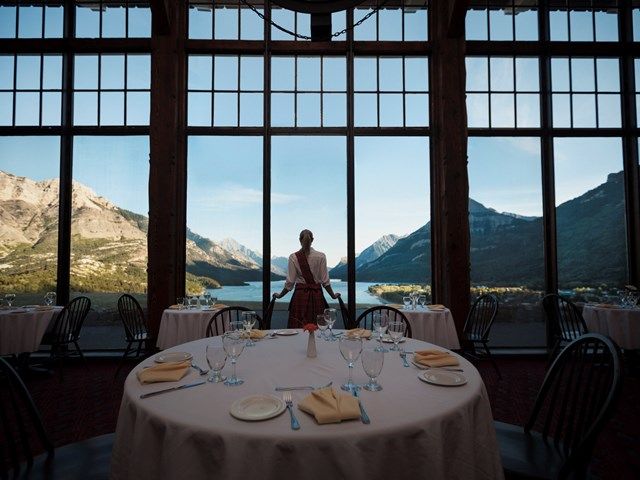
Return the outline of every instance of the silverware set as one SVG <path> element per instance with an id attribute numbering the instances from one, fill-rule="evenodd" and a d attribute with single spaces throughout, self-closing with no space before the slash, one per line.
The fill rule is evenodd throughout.
<path id="1" fill-rule="evenodd" d="M 296 430 L 300 429 L 300 425 L 298 421 L 293 412 L 293 404 L 292 397 L 291 393 L 287 392 L 283 394 L 283 399 L 289 412 L 291 421 L 291 429 Z"/>
<path id="2" fill-rule="evenodd" d="M 357 386 L 351 390 L 354 397 L 358 400 L 360 411 L 361 416 L 360 417 L 363 424 L 370 424 L 370 419 L 359 397 L 358 392 L 358 391 L 360 387 Z"/>

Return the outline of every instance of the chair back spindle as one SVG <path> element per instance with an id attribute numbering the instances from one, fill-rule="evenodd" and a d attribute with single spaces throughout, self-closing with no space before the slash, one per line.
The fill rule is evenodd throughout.
<path id="1" fill-rule="evenodd" d="M 128 294 L 123 294 L 118 301 L 118 310 L 125 330 L 125 334 L 128 342 L 131 342 L 141 340 L 148 336 L 148 329 L 145 322 L 143 311 L 138 301 L 132 296 Z"/>
<path id="2" fill-rule="evenodd" d="M 91 303 L 90 299 L 84 296 L 79 296 L 70 301 L 57 316 L 51 333 L 51 337 L 56 344 L 66 344 L 78 341 L 83 323 L 91 307 Z"/>
<path id="3" fill-rule="evenodd" d="M 468 340 L 475 341 L 487 341 L 493 323 L 498 311 L 498 301 L 494 294 L 485 294 L 476 299 L 470 311 L 464 326 L 463 332 Z"/>
<path id="4" fill-rule="evenodd" d="M 251 309 L 240 306 L 229 306 L 221 309 L 214 313 L 209 322 L 206 331 L 206 336 L 209 337 L 221 335 L 227 331 L 229 326 L 230 322 L 242 320 L 242 312 L 251 311 Z M 258 328 L 264 329 L 264 323 L 262 318 L 256 314 Z"/>

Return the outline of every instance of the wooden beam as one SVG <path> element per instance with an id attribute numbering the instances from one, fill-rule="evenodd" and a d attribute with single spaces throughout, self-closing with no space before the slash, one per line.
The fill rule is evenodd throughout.
<path id="1" fill-rule="evenodd" d="M 151 0 L 152 22 L 152 34 L 165 35 L 169 34 L 171 30 L 170 3 L 174 9 L 178 6 L 183 7 L 182 2 L 171 2 L 168 0 Z"/>
<path id="2" fill-rule="evenodd" d="M 456 38 L 449 37 L 450 9 L 448 0 L 433 0 L 430 4 L 430 21 L 433 43 L 430 72 L 431 90 L 431 134 L 432 244 L 433 293 L 435 302 L 443 303 L 451 309 L 459 336 L 462 331 L 470 306 L 470 242 L 468 212 L 469 190 L 467 167 L 467 126 L 465 95 L 465 46 L 464 31 Z"/>
<path id="3" fill-rule="evenodd" d="M 457 38 L 461 37 L 464 38 L 465 24 L 466 14 L 471 0 L 456 0 L 449 2 L 450 8 L 448 26 L 448 38 Z"/>
<path id="4" fill-rule="evenodd" d="M 153 336 L 157 335 L 163 310 L 176 301 L 176 297 L 184 295 L 186 243 L 186 158 L 185 113 L 186 63 L 183 37 L 186 25 L 184 2 L 175 2 L 168 9 L 170 30 L 166 35 L 154 31 L 152 39 L 151 78 L 150 155 L 149 188 L 148 271 L 148 298 L 149 326 Z"/>

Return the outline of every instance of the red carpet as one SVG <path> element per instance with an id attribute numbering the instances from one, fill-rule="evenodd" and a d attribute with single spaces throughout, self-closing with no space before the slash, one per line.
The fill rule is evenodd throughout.
<path id="1" fill-rule="evenodd" d="M 90 359 L 87 369 L 78 362 L 66 365 L 64 382 L 60 382 L 58 376 L 30 377 L 25 381 L 43 417 L 44 424 L 54 444 L 58 446 L 114 431 L 116 424 L 124 380 L 133 364 L 123 369 L 114 383 L 113 376 L 117 363 L 116 359 Z M 627 375 L 617 411 L 601 435 L 595 450 L 591 470 L 595 478 L 620 480 L 640 478 L 640 376 L 636 370 L 635 374 Z M 482 362 L 479 366 L 489 393 L 495 419 L 521 425 L 526 421 L 536 394 L 544 376 L 546 363 L 543 359 L 511 358 L 497 359 L 504 379 L 499 381 L 490 364 Z"/>

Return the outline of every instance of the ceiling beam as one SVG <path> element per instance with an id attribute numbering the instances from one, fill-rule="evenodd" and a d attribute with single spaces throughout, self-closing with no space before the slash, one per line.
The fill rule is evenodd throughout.
<path id="1" fill-rule="evenodd" d="M 447 36 L 450 38 L 457 38 L 464 35 L 466 13 L 470 3 L 470 0 L 454 0 L 450 2 L 449 20 Z"/>

